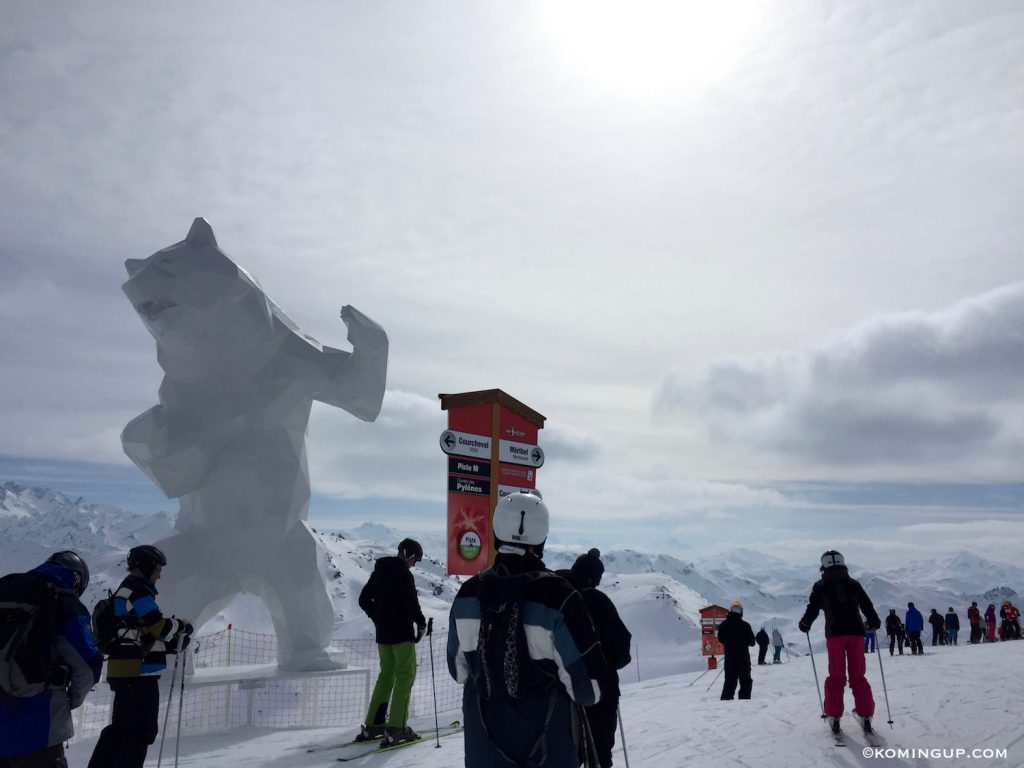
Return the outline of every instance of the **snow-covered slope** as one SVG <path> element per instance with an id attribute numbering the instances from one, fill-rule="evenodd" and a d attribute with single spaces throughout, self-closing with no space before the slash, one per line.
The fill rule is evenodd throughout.
<path id="1" fill-rule="evenodd" d="M 1024 642 L 929 649 L 925 657 L 883 655 L 886 686 L 883 690 L 878 656 L 868 655 L 868 675 L 876 703 L 875 724 L 883 740 L 876 755 L 849 715 L 853 703 L 847 690 L 844 722 L 848 746 L 835 748 L 822 723 L 813 669 L 808 656 L 798 656 L 781 665 L 754 667 L 753 699 L 746 701 L 720 701 L 721 678 L 696 672 L 637 683 L 623 677 L 621 709 L 630 765 L 652 768 L 699 766 L 710 768 L 838 768 L 896 766 L 903 768 L 1002 768 L 1024 764 L 1024 688 L 1012 682 L 1024 668 Z M 357 722 L 339 728 L 297 731 L 244 728 L 182 739 L 180 766 L 228 768 L 311 768 L 337 764 L 332 746 L 356 733 Z M 385 765 L 389 768 L 449 768 L 463 764 L 463 738 L 458 734 L 441 739 L 439 749 L 430 741 L 352 763 L 356 765 Z M 95 740 L 90 739 L 71 744 L 70 764 L 85 765 Z M 625 765 L 620 732 L 613 756 L 617 768 Z M 411 722 L 415 728 L 433 728 L 432 715 Z M 442 723 L 461 717 L 458 710 L 438 714 Z M 826 659 L 816 658 L 819 676 Z M 901 757 L 896 750 L 919 750 Z M 1007 750 L 1002 757 L 984 750 Z M 442 664 L 436 674 L 448 674 Z"/>

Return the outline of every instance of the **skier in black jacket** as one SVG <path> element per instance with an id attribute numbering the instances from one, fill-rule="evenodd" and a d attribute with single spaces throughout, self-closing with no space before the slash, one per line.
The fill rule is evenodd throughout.
<path id="1" fill-rule="evenodd" d="M 928 621 L 932 628 L 932 646 L 941 645 L 946 644 L 945 625 L 944 617 L 938 613 L 936 609 L 932 608 Z"/>
<path id="2" fill-rule="evenodd" d="M 759 648 L 757 665 L 765 665 L 766 663 L 765 659 L 770 642 L 770 637 L 766 631 L 765 627 L 761 627 L 759 631 L 754 637 Z"/>
<path id="3" fill-rule="evenodd" d="M 415 644 L 421 639 L 426 627 L 426 621 L 420 608 L 411 568 L 423 558 L 422 546 L 416 541 L 408 538 L 399 543 L 397 556 L 386 556 L 377 560 L 372 575 L 359 595 L 359 605 L 374 622 L 381 669 L 370 700 L 365 722 L 356 740 L 365 741 L 383 737 L 385 744 L 392 745 L 420 738 L 407 724 L 409 702 L 416 673 Z"/>
<path id="4" fill-rule="evenodd" d="M 602 694 L 599 702 L 585 708 L 588 721 L 593 734 L 598 758 L 601 768 L 611 768 L 620 695 L 618 671 L 631 662 L 630 652 L 631 634 L 622 621 L 614 605 L 607 595 L 597 589 L 604 573 L 604 567 L 598 549 L 590 549 L 587 553 L 578 557 L 570 571 L 558 571 L 559 575 L 564 575 L 582 596 L 597 632 L 608 670 L 608 676 L 602 687 Z"/>
<path id="5" fill-rule="evenodd" d="M 890 609 L 890 612 L 885 621 L 886 632 L 889 637 L 889 644 L 890 656 L 893 656 L 898 643 L 898 649 L 899 655 L 903 655 L 903 649 L 905 633 L 904 626 L 896 613 L 896 609 Z"/>
<path id="6" fill-rule="evenodd" d="M 840 732 L 840 721 L 844 706 L 843 697 L 848 669 L 850 686 L 855 702 L 854 715 L 866 733 L 872 731 L 870 719 L 873 715 L 875 706 L 871 688 L 865 676 L 866 666 L 864 647 L 865 628 L 877 630 L 881 623 L 871 601 L 858 581 L 850 577 L 842 555 L 830 549 L 821 556 L 822 579 L 814 584 L 805 613 L 799 623 L 800 631 L 807 633 L 821 609 L 825 614 L 825 634 L 828 653 L 828 673 L 824 686 L 824 713 L 834 734 Z M 861 612 L 867 621 L 862 621 Z"/>
<path id="7" fill-rule="evenodd" d="M 742 603 L 738 599 L 731 602 L 729 615 L 718 626 L 717 637 L 724 647 L 724 683 L 721 695 L 722 700 L 733 700 L 737 682 L 739 682 L 739 699 L 750 699 L 752 688 L 751 665 L 748 647 L 755 646 L 755 638 L 751 625 L 742 619 L 743 611 Z"/>

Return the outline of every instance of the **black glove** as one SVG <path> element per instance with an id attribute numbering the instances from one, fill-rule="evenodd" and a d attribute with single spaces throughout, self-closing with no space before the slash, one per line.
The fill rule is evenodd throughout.
<path id="1" fill-rule="evenodd" d="M 417 633 L 414 642 L 418 644 L 424 635 L 425 631 L 425 625 L 417 625 Z"/>
<path id="2" fill-rule="evenodd" d="M 433 618 L 429 618 L 427 623 L 426 632 L 426 636 L 431 636 L 433 632 Z"/>
<path id="3" fill-rule="evenodd" d="M 866 628 L 870 631 L 876 631 L 881 627 L 880 623 L 876 622 L 874 623 L 869 623 Z"/>
<path id="4" fill-rule="evenodd" d="M 191 634 L 183 634 L 178 636 L 177 650 L 182 651 L 186 649 L 189 645 L 191 641 Z"/>
<path id="5" fill-rule="evenodd" d="M 188 636 L 192 635 L 194 631 L 193 625 L 187 621 L 182 620 L 183 624 L 179 631 L 180 634 Z"/>
<path id="6" fill-rule="evenodd" d="M 807 624 L 801 620 L 798 624 L 798 628 L 800 632 L 804 633 L 808 633 L 811 626 Z"/>

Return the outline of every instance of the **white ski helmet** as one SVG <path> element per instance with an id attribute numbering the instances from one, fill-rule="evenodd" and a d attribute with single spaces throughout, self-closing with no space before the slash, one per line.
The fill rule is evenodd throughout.
<path id="1" fill-rule="evenodd" d="M 521 491 L 517 491 L 501 499 L 496 506 L 493 519 L 493 534 L 499 540 L 510 544 L 531 546 L 543 544 L 547 537 L 549 529 L 549 510 L 538 494 Z"/>
<path id="2" fill-rule="evenodd" d="M 836 566 L 844 566 L 845 562 L 842 554 L 834 550 L 829 550 L 824 553 L 821 558 L 821 568 L 828 568 Z"/>

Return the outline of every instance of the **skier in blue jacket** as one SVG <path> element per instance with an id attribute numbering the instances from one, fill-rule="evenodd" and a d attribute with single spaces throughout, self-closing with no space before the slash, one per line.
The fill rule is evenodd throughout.
<path id="1" fill-rule="evenodd" d="M 71 711 L 81 705 L 100 676 L 102 657 L 95 645 L 90 628 L 90 617 L 80 598 L 89 582 L 89 569 L 80 556 L 73 551 L 61 551 L 28 573 L 56 587 L 56 602 L 53 639 L 54 665 L 49 672 L 49 683 L 44 691 L 35 695 L 15 698 L 0 692 L 0 766 L 13 766 L 67 768 L 62 744 L 74 735 Z"/>
<path id="2" fill-rule="evenodd" d="M 920 611 L 916 609 L 913 602 L 908 602 L 908 609 L 905 615 L 905 626 L 907 634 L 908 643 L 910 647 L 912 655 L 923 655 L 923 646 L 921 640 L 921 633 L 924 628 L 924 618 Z"/>

